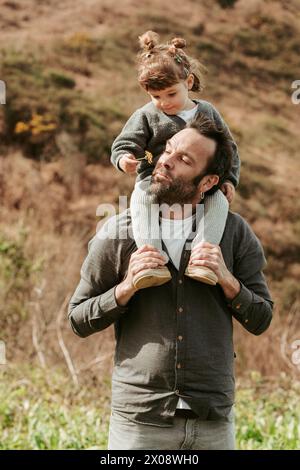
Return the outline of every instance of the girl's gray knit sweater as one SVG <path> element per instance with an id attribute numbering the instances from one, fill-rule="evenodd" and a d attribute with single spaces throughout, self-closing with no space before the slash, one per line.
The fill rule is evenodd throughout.
<path id="1" fill-rule="evenodd" d="M 145 157 L 146 150 L 152 153 L 153 157 L 153 165 L 150 165 L 144 158 L 138 167 L 138 172 L 137 181 L 142 180 L 147 176 L 152 174 L 153 169 L 159 157 L 164 152 L 166 141 L 175 134 L 186 127 L 186 122 L 178 116 L 174 115 L 168 115 L 157 109 L 151 101 L 144 106 L 136 110 L 129 119 L 120 133 L 113 143 L 112 147 L 111 160 L 115 167 L 120 170 L 119 163 L 120 158 L 126 153 L 131 153 L 138 159 Z M 229 135 L 232 141 L 233 151 L 233 156 L 231 169 L 227 179 L 231 181 L 235 187 L 239 184 L 240 161 L 236 144 L 233 139 L 228 127 L 217 110 L 209 102 L 202 100 L 192 100 L 197 103 L 198 108 L 197 113 L 202 113 L 212 120 L 218 128 L 223 128 Z"/>

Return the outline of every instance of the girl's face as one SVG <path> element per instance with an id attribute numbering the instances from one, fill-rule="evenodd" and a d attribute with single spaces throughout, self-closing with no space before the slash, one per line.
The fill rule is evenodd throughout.
<path id="1" fill-rule="evenodd" d="M 154 90 L 148 89 L 148 94 L 149 94 L 154 105 L 160 110 L 169 115 L 174 115 L 181 111 L 192 108 L 193 102 L 189 98 L 188 93 L 191 88 L 193 84 L 193 76 L 189 76 L 187 80 L 183 80 L 176 84 L 162 90 Z"/>

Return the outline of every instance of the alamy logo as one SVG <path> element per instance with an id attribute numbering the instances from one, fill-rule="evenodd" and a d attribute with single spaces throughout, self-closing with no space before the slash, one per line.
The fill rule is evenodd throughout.
<path id="1" fill-rule="evenodd" d="M 295 90 L 292 94 L 291 99 L 293 104 L 300 104 L 300 80 L 294 80 L 296 81 L 292 82 L 291 88 L 295 89 Z"/>
<path id="2" fill-rule="evenodd" d="M 300 366 L 300 340 L 296 340 L 292 343 L 291 348 L 295 350 L 292 354 L 292 363 L 295 365 Z"/>
<path id="3" fill-rule="evenodd" d="M 6 350 L 4 341 L 0 340 L 0 365 L 2 365 L 6 364 Z"/>
<path id="4" fill-rule="evenodd" d="M 6 104 L 6 85 L 4 81 L 0 80 L 0 104 Z"/>
<path id="5" fill-rule="evenodd" d="M 175 233 L 174 234 L 175 227 L 171 225 L 166 225 L 160 234 L 159 219 L 159 213 L 163 214 L 163 219 L 173 219 L 174 213 L 182 216 L 177 218 L 176 231 L 176 238 L 184 238 L 191 237 L 196 234 L 201 234 L 204 239 L 204 219 L 205 217 L 203 204 L 198 204 L 195 211 L 193 212 L 192 204 L 175 204 L 170 205 L 163 203 L 159 204 L 153 203 L 146 214 L 142 204 L 137 204 L 137 207 L 129 209 L 132 217 L 136 220 L 142 220 L 148 217 L 148 224 L 140 224 L 134 228 L 131 224 L 126 225 L 118 223 L 117 215 L 128 209 L 128 201 L 127 196 L 119 196 L 119 207 L 117 208 L 112 204 L 104 203 L 99 205 L 96 211 L 96 215 L 102 218 L 97 225 L 96 234 L 97 238 L 102 239 L 130 239 L 137 238 L 143 240 L 149 240 L 161 237 L 165 240 L 174 239 Z M 195 219 L 195 231 L 188 225 L 184 222 L 194 212 Z"/>

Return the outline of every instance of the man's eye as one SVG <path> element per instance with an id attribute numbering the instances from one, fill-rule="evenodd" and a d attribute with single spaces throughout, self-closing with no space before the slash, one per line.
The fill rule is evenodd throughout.
<path id="1" fill-rule="evenodd" d="M 169 93 L 170 98 L 171 97 L 176 95 L 176 92 L 172 92 L 174 93 Z"/>
<path id="2" fill-rule="evenodd" d="M 189 159 L 183 156 L 181 159 L 184 163 L 189 164 L 190 164 L 190 161 L 188 160 Z"/>

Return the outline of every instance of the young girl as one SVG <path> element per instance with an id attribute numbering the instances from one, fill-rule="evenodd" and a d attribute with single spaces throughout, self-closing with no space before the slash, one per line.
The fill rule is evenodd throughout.
<path id="1" fill-rule="evenodd" d="M 147 191 L 150 185 L 152 172 L 158 159 L 164 150 L 166 141 L 179 131 L 185 128 L 187 121 L 192 119 L 197 113 L 201 113 L 214 121 L 218 128 L 223 128 L 231 137 L 234 156 L 228 180 L 223 184 L 222 188 L 204 199 L 205 240 L 219 245 L 223 234 L 228 212 L 228 203 L 226 196 L 231 203 L 238 182 L 240 164 L 237 149 L 228 128 L 218 112 L 210 103 L 202 100 L 193 100 L 189 98 L 189 91 L 198 91 L 202 90 L 201 75 L 201 64 L 183 51 L 186 45 L 184 38 L 175 38 L 168 44 L 160 44 L 158 34 L 149 31 L 139 38 L 142 50 L 138 57 L 138 82 L 149 95 L 152 101 L 134 112 L 112 145 L 111 161 L 118 169 L 128 173 L 138 173 L 130 204 L 132 219 L 133 234 L 138 247 L 147 244 L 154 245 L 167 260 L 167 255 L 162 249 L 162 244 L 159 234 L 159 210 L 154 199 Z M 164 266 L 156 269 L 149 269 L 139 272 L 133 280 L 136 289 L 162 284 L 172 279 L 168 267 Z M 215 285 L 218 280 L 214 272 L 206 267 L 187 267 L 185 274 L 208 284 Z M 204 238 L 197 232 L 192 244 L 192 248 Z M 145 154 L 151 157 L 150 161 L 145 158 Z"/>

